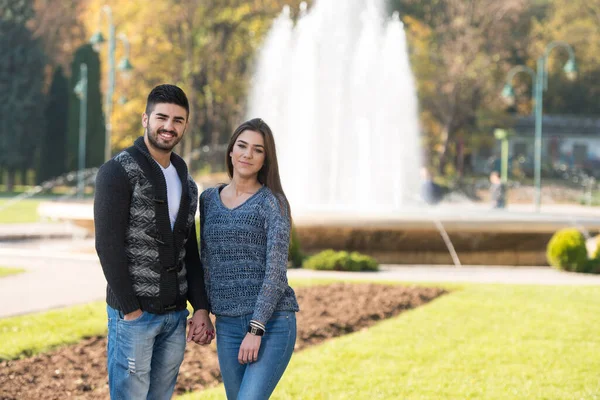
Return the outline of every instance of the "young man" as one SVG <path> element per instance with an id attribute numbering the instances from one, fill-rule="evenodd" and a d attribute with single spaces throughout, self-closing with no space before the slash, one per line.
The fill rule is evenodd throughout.
<path id="1" fill-rule="evenodd" d="M 179 87 L 171 85 L 159 85 L 150 92 L 142 119 L 145 135 L 137 139 L 133 146 L 123 151 L 101 167 L 97 175 L 94 210 L 96 248 L 107 282 L 108 344 L 107 356 L 110 396 L 116 399 L 171 399 L 186 344 L 186 320 L 188 313 L 186 306 L 188 299 L 194 309 L 188 339 L 201 344 L 210 344 L 215 331 L 208 315 L 209 307 L 204 285 L 203 271 L 199 257 L 195 223 L 198 194 L 197 186 L 189 175 L 184 160 L 171 151 L 184 135 L 188 123 L 189 105 L 186 95 Z"/>

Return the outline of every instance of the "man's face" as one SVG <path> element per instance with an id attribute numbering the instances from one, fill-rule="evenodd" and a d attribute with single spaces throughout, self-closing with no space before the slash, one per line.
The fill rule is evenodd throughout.
<path id="1" fill-rule="evenodd" d="M 169 152 L 180 142 L 184 135 L 187 125 L 187 114 L 186 109 L 178 105 L 169 103 L 157 103 L 150 115 L 143 113 L 142 124 L 145 129 L 145 134 L 151 146 L 158 150 Z"/>

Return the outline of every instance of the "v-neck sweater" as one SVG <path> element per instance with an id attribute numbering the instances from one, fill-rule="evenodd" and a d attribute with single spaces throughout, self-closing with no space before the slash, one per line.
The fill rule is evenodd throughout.
<path id="1" fill-rule="evenodd" d="M 204 191 L 200 197 L 201 253 L 206 288 L 212 312 L 218 316 L 237 316 L 252 314 L 252 319 L 265 324 L 275 311 L 298 311 L 299 307 L 293 289 L 289 286 L 287 278 L 287 265 L 290 234 L 290 219 L 286 207 L 267 187 L 262 187 L 243 203 L 233 208 L 226 207 L 220 197 L 219 188 L 211 188 Z"/>

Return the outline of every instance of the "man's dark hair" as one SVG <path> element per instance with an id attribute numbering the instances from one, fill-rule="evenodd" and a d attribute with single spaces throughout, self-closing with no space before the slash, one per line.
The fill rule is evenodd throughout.
<path id="1" fill-rule="evenodd" d="M 156 104 L 163 103 L 175 104 L 185 108 L 188 118 L 189 116 L 189 103 L 186 95 L 182 89 L 177 86 L 169 84 L 161 84 L 163 85 L 156 86 L 148 95 L 145 113 L 150 116 Z"/>

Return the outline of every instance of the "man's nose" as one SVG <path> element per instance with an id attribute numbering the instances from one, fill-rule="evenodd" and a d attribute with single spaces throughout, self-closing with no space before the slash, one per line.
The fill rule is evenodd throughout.
<path id="1" fill-rule="evenodd" d="M 164 129 L 168 131 L 172 131 L 174 126 L 174 124 L 172 120 L 169 119 L 165 122 Z"/>

